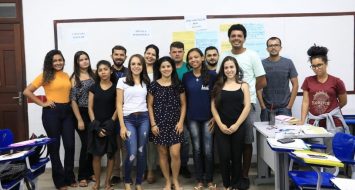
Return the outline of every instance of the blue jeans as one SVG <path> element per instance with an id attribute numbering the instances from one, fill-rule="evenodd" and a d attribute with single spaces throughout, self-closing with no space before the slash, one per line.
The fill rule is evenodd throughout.
<path id="1" fill-rule="evenodd" d="M 189 158 L 189 146 L 190 148 L 189 141 L 190 135 L 188 129 L 187 131 L 187 127 L 185 123 L 184 124 L 184 128 L 183 132 L 184 130 L 183 136 L 184 134 L 184 141 L 181 145 L 180 154 L 181 163 L 181 167 L 187 167 Z"/>
<path id="2" fill-rule="evenodd" d="M 124 178 L 125 176 L 125 183 L 131 183 L 131 172 L 134 161 L 137 160 L 137 167 L 136 184 L 141 184 L 143 180 L 143 176 L 146 166 L 146 146 L 148 142 L 149 130 L 150 125 L 149 124 L 149 119 L 148 112 L 136 112 L 124 117 L 124 122 L 127 129 L 130 133 L 129 137 L 125 140 L 125 145 L 127 153 L 125 160 L 124 169 L 125 173 Z"/>
<path id="3" fill-rule="evenodd" d="M 188 128 L 190 132 L 192 143 L 193 151 L 193 155 L 195 170 L 195 177 L 198 182 L 203 182 L 205 176 L 206 182 L 213 182 L 213 135 L 209 132 L 208 127 L 208 121 L 200 121 L 188 120 Z"/>
<path id="4" fill-rule="evenodd" d="M 283 115 L 292 116 L 292 114 L 291 109 L 289 109 L 285 107 L 286 108 L 276 108 L 274 109 L 275 113 L 275 115 Z M 261 122 L 262 121 L 269 121 L 269 117 L 270 109 L 266 108 L 267 109 L 262 109 L 260 115 Z"/>

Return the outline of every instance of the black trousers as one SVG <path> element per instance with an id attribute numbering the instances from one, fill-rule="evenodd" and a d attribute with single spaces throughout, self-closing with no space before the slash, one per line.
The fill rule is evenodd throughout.
<path id="1" fill-rule="evenodd" d="M 241 177 L 242 169 L 242 154 L 244 145 L 245 129 L 246 125 L 241 125 L 237 131 L 230 135 L 225 134 L 220 130 L 218 126 L 215 127 L 216 143 L 218 148 L 221 170 L 223 185 L 226 188 L 230 187 L 237 188 L 238 183 Z"/>
<path id="2" fill-rule="evenodd" d="M 57 139 L 52 143 L 48 144 L 48 149 L 51 161 L 52 167 L 52 177 L 56 188 L 58 188 L 69 185 L 75 182 L 75 178 L 73 170 L 74 166 L 75 141 L 74 126 L 74 116 L 70 104 L 56 104 L 55 108 L 48 108 L 50 107 L 43 108 L 42 119 L 43 125 L 48 137 Z M 61 162 L 59 153 L 60 149 L 60 140 L 62 139 L 64 147 L 65 152 L 64 159 L 64 168 Z"/>
<path id="3" fill-rule="evenodd" d="M 92 155 L 87 152 L 88 144 L 88 128 L 90 121 L 90 119 L 88 113 L 88 108 L 83 107 L 79 107 L 79 110 L 82 118 L 84 122 L 85 128 L 84 130 L 79 130 L 78 127 L 76 118 L 75 120 L 75 128 L 80 138 L 81 142 L 81 147 L 79 161 L 78 180 L 86 180 L 90 179 L 93 174 L 93 170 L 92 159 L 93 159 Z"/>

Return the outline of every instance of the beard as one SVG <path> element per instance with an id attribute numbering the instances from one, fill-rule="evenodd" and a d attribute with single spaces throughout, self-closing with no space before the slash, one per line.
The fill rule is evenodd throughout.
<path id="1" fill-rule="evenodd" d="M 210 66 L 216 66 L 218 62 L 217 60 L 215 63 L 213 63 L 206 61 L 206 63 Z"/>
<path id="2" fill-rule="evenodd" d="M 113 60 L 114 65 L 117 67 L 121 67 L 124 63 L 125 60 Z"/>

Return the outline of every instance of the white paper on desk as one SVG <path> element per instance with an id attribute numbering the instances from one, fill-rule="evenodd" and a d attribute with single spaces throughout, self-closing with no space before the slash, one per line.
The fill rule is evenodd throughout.
<path id="1" fill-rule="evenodd" d="M 336 177 L 338 178 L 334 178 L 330 180 L 340 189 L 343 190 L 353 190 L 353 189 L 355 185 L 355 181 L 354 179 L 350 179 L 340 178 Z"/>
<path id="2" fill-rule="evenodd" d="M 17 152 L 12 154 L 8 154 L 0 155 L 0 160 L 6 160 L 18 158 L 23 156 L 29 152 L 27 151 L 19 151 L 21 152 Z"/>
<path id="3" fill-rule="evenodd" d="M 304 134 L 315 135 L 326 134 L 330 133 L 325 129 L 326 128 L 320 127 L 309 125 L 302 125 L 301 127 Z"/>
<path id="4" fill-rule="evenodd" d="M 295 150 L 308 150 L 309 148 L 304 142 L 302 139 L 293 139 L 296 141 L 289 143 L 282 143 L 278 142 L 276 138 L 267 138 L 267 140 L 271 147 L 274 148 L 288 149 Z"/>

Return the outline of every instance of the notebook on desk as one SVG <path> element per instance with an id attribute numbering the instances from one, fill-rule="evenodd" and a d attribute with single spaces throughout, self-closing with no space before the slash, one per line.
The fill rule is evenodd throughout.
<path id="1" fill-rule="evenodd" d="M 306 163 L 310 164 L 314 164 L 326 166 L 343 167 L 344 167 L 344 164 L 334 156 L 332 155 L 327 154 L 313 151 L 307 150 L 297 150 L 291 153 L 295 154 L 294 155 L 301 159 Z"/>
<path id="2" fill-rule="evenodd" d="M 304 142 L 302 139 L 294 139 L 294 142 L 286 143 L 282 143 L 277 140 L 279 139 L 273 138 L 267 138 L 267 140 L 269 144 L 272 148 L 281 149 L 298 150 L 308 150 L 309 148 Z"/>

